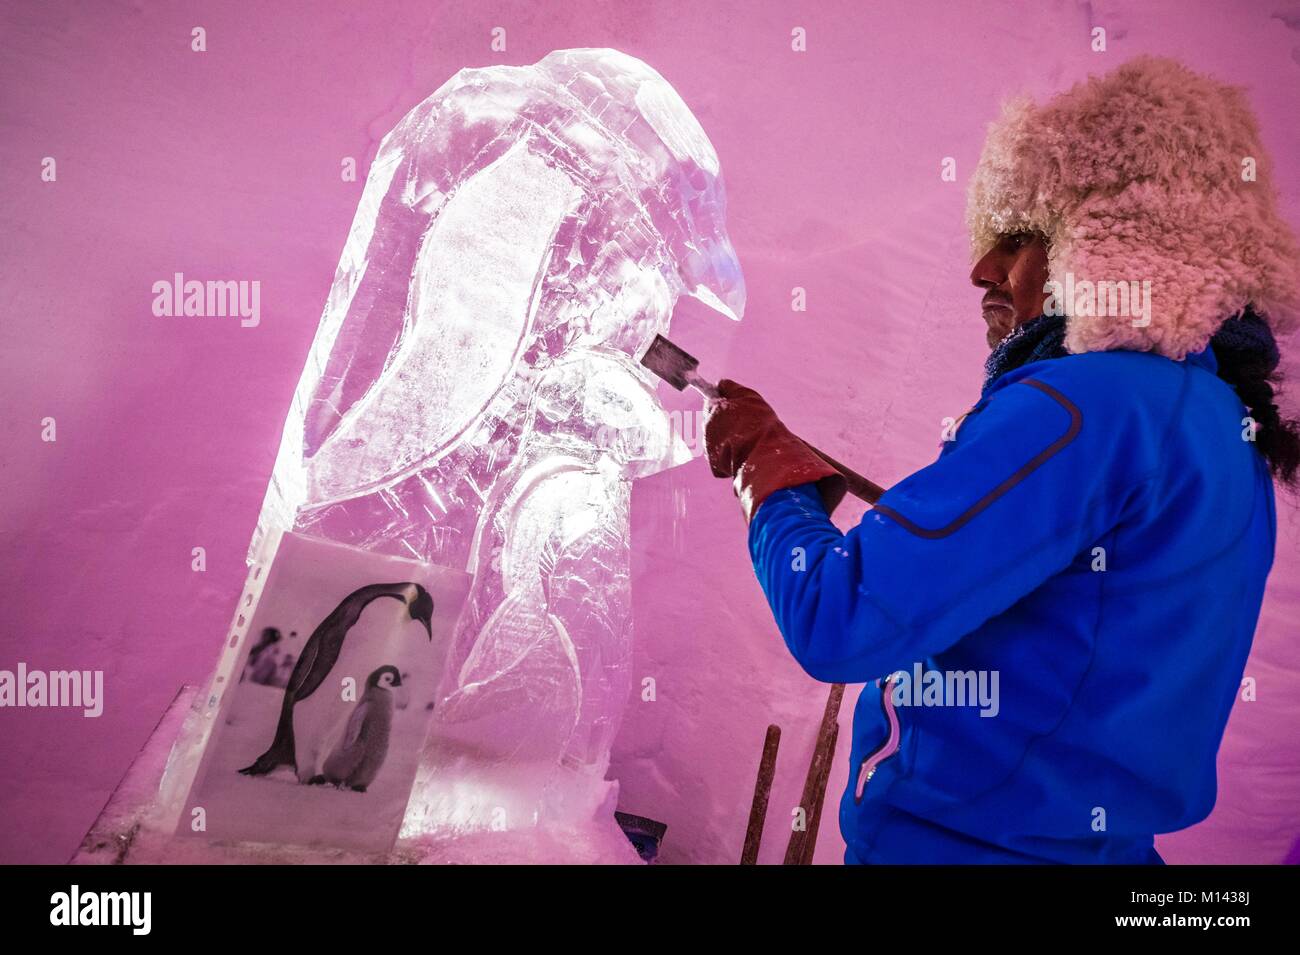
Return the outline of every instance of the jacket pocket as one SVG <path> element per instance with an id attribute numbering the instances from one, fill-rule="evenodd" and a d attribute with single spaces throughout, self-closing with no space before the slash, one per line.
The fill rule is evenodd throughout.
<path id="1" fill-rule="evenodd" d="M 881 744 L 864 756 L 860 761 L 855 789 L 855 804 L 862 801 L 866 786 L 881 763 L 898 753 L 901 737 L 901 727 L 893 696 L 893 689 L 896 683 L 898 674 L 894 673 L 884 679 L 883 685 L 879 679 L 875 683 L 881 687 L 881 707 L 887 722 L 888 730 L 885 738 Z"/>

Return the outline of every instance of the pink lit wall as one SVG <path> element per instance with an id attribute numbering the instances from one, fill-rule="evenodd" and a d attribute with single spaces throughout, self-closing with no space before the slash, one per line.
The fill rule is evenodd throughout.
<path id="1" fill-rule="evenodd" d="M 0 710 L 0 862 L 67 860 L 179 685 L 207 680 L 244 577 L 243 561 L 288 406 L 362 187 L 339 177 L 343 157 L 356 157 L 361 178 L 384 132 L 462 66 L 532 63 L 556 47 L 612 46 L 645 60 L 674 85 L 708 132 L 722 161 L 730 202 L 729 225 L 749 283 L 749 313 L 735 326 L 693 307 L 681 309 L 674 336 L 703 359 L 707 370 L 760 388 L 794 429 L 886 486 L 934 458 L 942 420 L 967 408 L 978 390 L 985 347 L 962 224 L 965 182 L 1000 98 L 1020 87 L 1044 95 L 1142 52 L 1164 53 L 1247 87 L 1280 170 L 1287 214 L 1299 225 L 1300 5 L 1277 2 L 740 2 L 358 3 L 0 2 L 0 400 L 0 667 L 105 670 L 106 709 L 98 720 L 67 710 Z M 729 488 L 700 462 L 639 482 L 634 493 L 636 676 L 656 678 L 656 701 L 631 700 L 612 766 L 624 809 L 668 822 L 665 861 L 726 863 L 738 860 L 764 728 L 774 721 L 785 731 L 761 862 L 780 861 L 826 694 L 787 657 L 747 563 L 742 521 Z M 1221 754 L 1219 804 L 1207 822 L 1158 842 L 1170 862 L 1295 862 L 1300 831 L 1300 508 L 1283 503 L 1276 565 L 1248 673 L 1258 679 L 1258 701 L 1237 704 Z M 150 287 L 179 271 L 196 278 L 261 281 L 261 321 L 155 318 Z M 816 860 L 841 858 L 834 804 L 845 782 L 851 689 Z M 207 53 L 190 51 L 193 27 L 206 28 Z M 191 571 L 193 547 L 207 548 L 207 572 Z M 1092 27 L 1106 29 L 1107 52 L 1090 49 Z M 940 180 L 943 157 L 956 159 L 957 182 Z M 806 28 L 807 52 L 791 50 L 792 28 Z M 41 181 L 43 158 L 57 160 L 57 182 Z M 506 28 L 507 51 L 491 50 L 492 28 Z M 806 289 L 807 312 L 791 311 L 793 288 Z M 56 419 L 57 442 L 40 440 L 44 418 Z"/>

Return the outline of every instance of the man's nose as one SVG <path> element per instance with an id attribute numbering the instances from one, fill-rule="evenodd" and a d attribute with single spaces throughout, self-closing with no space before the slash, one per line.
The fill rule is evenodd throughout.
<path id="1" fill-rule="evenodd" d="M 1007 273 L 995 248 L 986 253 L 973 267 L 970 277 L 972 284 L 979 288 L 986 289 L 996 287 L 1006 281 Z"/>

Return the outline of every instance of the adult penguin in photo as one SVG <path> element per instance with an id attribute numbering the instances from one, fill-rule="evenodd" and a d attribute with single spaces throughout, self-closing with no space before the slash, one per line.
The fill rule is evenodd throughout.
<path id="1" fill-rule="evenodd" d="M 365 692 L 349 718 L 345 734 L 327 758 L 320 775 L 311 780 L 312 784 L 329 783 L 358 792 L 364 792 L 377 775 L 387 756 L 394 708 L 393 689 L 402 686 L 400 672 L 394 666 L 382 666 L 371 673 L 367 680 Z"/>
<path id="2" fill-rule="evenodd" d="M 337 661 L 347 633 L 357 622 L 366 606 L 380 597 L 390 597 L 407 603 L 409 619 L 421 621 L 431 641 L 431 621 L 434 605 L 431 595 L 418 583 L 370 584 L 349 594 L 314 630 L 303 649 L 286 687 L 274 739 L 270 747 L 252 764 L 239 770 L 241 774 L 256 776 L 266 774 L 283 765 L 292 766 L 297 772 L 297 765 L 293 723 L 293 710 L 296 703 L 309 697 L 322 683 Z"/>

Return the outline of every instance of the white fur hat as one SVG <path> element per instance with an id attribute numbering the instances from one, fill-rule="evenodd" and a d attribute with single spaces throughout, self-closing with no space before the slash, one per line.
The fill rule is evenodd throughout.
<path id="1" fill-rule="evenodd" d="M 1242 90 L 1195 73 L 1167 58 L 1139 57 L 1100 77 L 1091 77 L 1040 106 L 1024 97 L 1012 100 L 992 125 L 970 187 L 967 215 L 975 257 L 983 256 L 1002 233 L 1040 231 L 1049 241 L 1049 277 L 1059 288 L 1080 290 L 1077 296 L 1061 295 L 1067 319 L 1066 348 L 1074 353 L 1118 349 L 1154 351 L 1177 360 L 1204 347 L 1223 321 L 1250 302 L 1278 334 L 1291 330 L 1297 321 L 1300 262 L 1294 235 L 1278 213 L 1270 165 Z M 1096 290 L 1096 283 L 1149 283 L 1149 324 L 1131 307 L 1122 315 L 1093 315 L 1085 289 Z"/>

